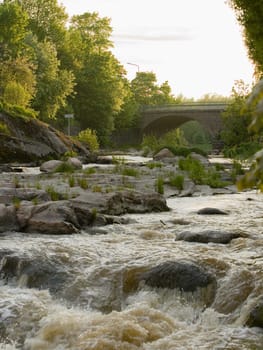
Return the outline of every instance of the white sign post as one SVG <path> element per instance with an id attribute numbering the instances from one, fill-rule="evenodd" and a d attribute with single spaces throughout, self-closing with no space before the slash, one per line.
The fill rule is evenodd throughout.
<path id="1" fill-rule="evenodd" d="M 68 118 L 68 136 L 70 136 L 70 119 L 73 119 L 74 117 L 74 115 L 72 114 L 65 114 L 64 116 L 67 120 Z"/>

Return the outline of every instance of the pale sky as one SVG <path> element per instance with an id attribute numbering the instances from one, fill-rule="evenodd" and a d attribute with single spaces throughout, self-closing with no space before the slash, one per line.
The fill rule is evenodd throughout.
<path id="1" fill-rule="evenodd" d="M 243 79 L 245 83 L 252 84 L 253 78 L 253 66 L 247 56 L 247 51 L 242 40 L 242 31 L 237 22 L 233 10 L 227 5 L 225 0 L 86 0 L 60 0 L 69 15 L 80 14 L 87 12 L 98 12 L 101 17 L 110 17 L 113 30 L 112 40 L 114 44 L 113 53 L 126 69 L 129 80 L 134 78 L 137 70 L 155 73 L 159 84 L 168 81 L 174 95 L 182 94 L 186 97 L 198 98 L 207 93 L 228 96 L 236 80 Z M 128 62 L 135 64 L 129 66 Z"/>

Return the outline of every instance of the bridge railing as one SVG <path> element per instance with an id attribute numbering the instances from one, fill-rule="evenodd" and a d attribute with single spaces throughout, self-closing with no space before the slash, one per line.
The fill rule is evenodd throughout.
<path id="1" fill-rule="evenodd" d="M 201 106 L 208 107 L 208 106 L 211 107 L 215 106 L 218 107 L 225 107 L 229 105 L 231 103 L 227 102 L 215 102 L 211 103 L 197 102 L 188 102 L 190 103 L 184 102 L 186 103 L 175 103 L 171 104 L 153 105 L 142 105 L 141 108 L 142 111 L 152 109 L 161 109 L 179 107 L 188 107 L 188 108 Z"/>

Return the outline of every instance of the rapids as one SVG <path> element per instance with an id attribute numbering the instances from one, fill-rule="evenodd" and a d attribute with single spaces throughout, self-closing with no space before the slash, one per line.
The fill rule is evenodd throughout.
<path id="1" fill-rule="evenodd" d="M 19 261 L 13 275 L 1 274 L 0 287 L 0 350 L 22 349 L 27 350 L 211 350 L 263 350 L 263 331 L 259 328 L 251 328 L 244 326 L 248 311 L 262 293 L 263 287 L 263 197 L 254 191 L 228 195 L 175 198 L 167 199 L 170 212 L 138 215 L 128 215 L 131 223 L 124 225 L 112 225 L 92 231 L 69 236 L 39 235 L 6 232 L 0 237 L 1 248 Z M 184 260 L 195 262 L 205 267 L 217 277 L 217 289 L 215 299 L 210 306 L 206 306 L 206 297 L 201 290 L 191 293 L 165 289 L 154 289 L 142 284 L 136 285 L 137 274 L 162 262 Z M 211 243 L 206 244 L 176 241 L 176 234 L 186 230 L 201 231 L 208 229 L 241 232 L 247 233 L 250 237 L 234 239 L 228 245 Z M 19 268 L 25 261 L 36 267 L 40 275 L 38 279 L 30 274 L 19 274 Z M 205 207 L 215 207 L 226 211 L 230 215 L 198 215 L 197 210 Z M 45 273 L 49 275 L 48 282 L 44 278 Z M 1 266 L 5 262 L 3 256 Z"/>

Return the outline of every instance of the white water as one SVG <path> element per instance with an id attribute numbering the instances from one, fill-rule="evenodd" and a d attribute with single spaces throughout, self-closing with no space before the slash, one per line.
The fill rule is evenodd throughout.
<path id="1" fill-rule="evenodd" d="M 236 194 L 205 197 L 174 198 L 168 200 L 170 212 L 139 215 L 129 215 L 133 223 L 125 225 L 113 225 L 103 228 L 108 234 L 101 234 L 101 229 L 91 236 L 88 232 L 70 236 L 47 236 L 12 233 L 0 237 L 1 250 L 10 250 L 12 254 L 28 261 L 40 262 L 39 269 L 47 263 L 54 269 L 58 279 L 58 286 L 56 291 L 41 286 L 28 288 L 29 278 L 26 274 L 6 279 L 2 276 L 0 291 L 0 349 L 5 350 L 21 349 L 28 350 L 173 350 L 224 350 L 263 350 L 263 330 L 244 326 L 250 308 L 262 294 L 263 286 L 263 201 L 262 195 L 254 192 Z M 169 260 L 177 261 L 182 260 L 192 261 L 202 265 L 217 277 L 217 291 L 214 302 L 210 307 L 206 307 L 205 298 L 201 291 L 194 293 L 182 293 L 175 290 L 155 289 L 136 284 L 136 275 L 148 268 Z M 175 241 L 176 234 L 185 230 L 198 232 L 208 229 L 248 233 L 249 237 L 235 239 L 229 245 L 215 244 L 205 244 Z M 227 211 L 229 215 L 198 215 L 197 210 L 209 206 Z M 59 273 L 65 274 L 66 278 L 63 283 L 59 284 Z"/>

